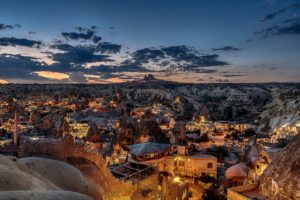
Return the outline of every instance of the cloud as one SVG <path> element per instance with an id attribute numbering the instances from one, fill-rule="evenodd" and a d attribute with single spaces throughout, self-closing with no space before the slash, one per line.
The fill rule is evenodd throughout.
<path id="1" fill-rule="evenodd" d="M 35 73 L 42 77 L 49 78 L 47 79 L 61 80 L 65 80 L 69 78 L 69 75 L 64 73 L 57 72 L 45 71 L 36 71 L 38 72 L 33 72 Z"/>
<path id="2" fill-rule="evenodd" d="M 222 83 L 228 83 L 231 82 L 227 79 L 216 79 L 215 82 Z"/>
<path id="3" fill-rule="evenodd" d="M 64 38 L 72 40 L 84 39 L 85 40 L 91 39 L 94 36 L 95 32 L 93 31 L 88 31 L 85 33 L 69 32 L 62 32 L 61 34 Z"/>
<path id="4" fill-rule="evenodd" d="M 69 74 L 69 76 L 70 80 L 74 82 L 83 83 L 87 82 L 87 79 L 82 72 L 73 72 Z"/>
<path id="5" fill-rule="evenodd" d="M 98 52 L 103 53 L 119 53 L 121 49 L 122 46 L 118 44 L 115 44 L 107 42 L 102 42 L 104 43 L 99 43 L 96 48 Z"/>
<path id="6" fill-rule="evenodd" d="M 219 71 L 215 69 L 214 69 L 200 69 L 196 72 L 199 73 L 215 73 Z"/>
<path id="7" fill-rule="evenodd" d="M 1 54 L 0 57 L 0 66 L 1 72 L 0 74 L 1 78 L 13 78 L 36 79 L 37 76 L 30 74 L 34 71 L 42 70 L 43 68 L 44 63 L 37 62 L 35 58 L 26 56 L 18 55 L 5 54 Z"/>
<path id="8" fill-rule="evenodd" d="M 95 26 L 91 26 L 91 28 L 75 27 L 75 29 L 79 32 L 62 32 L 61 35 L 67 40 L 81 40 L 86 41 L 90 40 L 94 42 L 94 43 L 98 43 L 98 42 L 103 39 L 101 37 L 96 35 L 96 31 L 97 27 Z"/>
<path id="9" fill-rule="evenodd" d="M 21 25 L 17 24 L 13 25 L 9 25 L 1 23 L 0 24 L 0 30 L 5 30 L 10 29 L 21 28 Z"/>
<path id="10" fill-rule="evenodd" d="M 246 76 L 246 74 L 224 74 L 223 77 L 237 77 Z"/>
<path id="11" fill-rule="evenodd" d="M 285 35 L 299 35 L 300 33 L 300 20 L 299 16 L 293 13 L 293 17 L 288 19 L 273 23 L 272 25 L 266 28 L 261 29 L 261 30 L 254 33 L 256 35 L 261 36 L 263 40 L 264 39 L 274 36 Z M 266 21 L 273 19 L 278 15 L 285 12 L 299 10 L 300 8 L 300 4 L 298 3 L 293 3 L 288 5 L 284 8 L 278 10 L 272 13 L 268 14 L 263 17 L 262 17 L 261 21 L 265 22 Z"/>
<path id="12" fill-rule="evenodd" d="M 11 29 L 13 29 L 15 27 L 12 25 L 0 24 L 0 30 Z"/>
<path id="13" fill-rule="evenodd" d="M 283 9 L 281 9 L 272 13 L 270 13 L 266 15 L 261 18 L 261 21 L 266 21 L 270 20 L 274 18 L 278 15 L 286 11 L 288 9 L 285 8 Z"/>
<path id="14" fill-rule="evenodd" d="M 211 50 L 216 51 L 239 51 L 243 49 L 231 46 L 223 46 L 225 47 L 218 48 L 214 48 Z"/>
<path id="15" fill-rule="evenodd" d="M 108 55 L 104 55 L 96 54 L 98 52 L 97 48 L 98 47 L 85 45 L 86 46 L 77 45 L 75 46 L 67 44 L 60 44 L 56 45 L 52 45 L 52 48 L 64 51 L 63 53 L 55 53 L 51 55 L 52 59 L 56 62 L 63 64 L 70 65 L 70 64 L 77 65 L 81 65 L 89 62 L 108 61 L 112 61 L 109 57 Z"/>
<path id="16" fill-rule="evenodd" d="M 300 8 L 300 4 L 298 3 L 293 3 L 286 6 L 287 7 L 278 10 L 274 12 L 268 14 L 262 17 L 260 21 L 264 22 L 270 20 L 274 19 L 274 18 L 280 14 L 290 10 L 296 10 Z"/>
<path id="17" fill-rule="evenodd" d="M 91 67 L 90 71 L 105 73 L 109 73 L 126 72 L 152 72 L 152 71 L 140 66 L 135 64 L 130 64 L 126 65 L 124 64 L 120 64 L 122 65 L 114 66 L 109 66 L 103 65 Z"/>
<path id="18" fill-rule="evenodd" d="M 144 67 L 151 70 L 158 71 L 183 71 L 187 70 L 196 71 L 202 67 L 219 66 L 227 65 L 228 63 L 224 61 L 218 61 L 219 55 L 215 54 L 210 54 L 202 55 L 197 51 L 193 48 L 183 45 L 178 46 L 174 46 L 155 48 L 148 48 L 140 49 L 136 51 L 131 54 L 132 58 L 133 59 L 125 61 L 128 63 L 135 63 Z"/>
<path id="19" fill-rule="evenodd" d="M 152 48 L 143 48 L 145 49 L 140 49 L 132 53 L 133 59 L 135 61 L 140 64 L 144 63 L 148 63 L 150 61 L 158 61 L 160 59 L 164 58 L 165 56 L 164 52 L 160 50 Z"/>
<path id="20" fill-rule="evenodd" d="M 20 28 L 23 27 L 19 24 L 15 24 L 14 27 L 16 28 Z"/>
<path id="21" fill-rule="evenodd" d="M 1 79 L 0 80 L 0 84 L 8 84 L 9 82 L 5 80 Z"/>
<path id="22" fill-rule="evenodd" d="M 23 38 L 7 37 L 3 37 L 1 38 L 0 39 L 0 46 L 16 46 L 33 47 L 40 47 L 41 44 L 42 46 L 42 42 L 40 41 L 32 40 Z"/>
<path id="23" fill-rule="evenodd" d="M 100 37 L 96 34 L 97 30 L 96 25 L 88 28 L 76 27 L 74 32 L 62 32 L 63 40 L 56 40 L 51 43 L 44 43 L 41 41 L 32 40 L 23 38 L 5 37 L 0 38 L 0 46 L 22 46 L 31 48 L 40 47 L 46 48 L 41 53 L 45 54 L 51 62 L 40 62 L 44 59 L 20 55 L 0 54 L 0 69 L 6 71 L 0 74 L 0 79 L 11 79 L 46 82 L 47 81 L 74 82 L 94 82 L 103 81 L 108 79 L 113 82 L 116 82 L 129 79 L 122 77 L 118 75 L 124 73 L 136 74 L 158 72 L 163 72 L 175 74 L 180 71 L 187 71 L 211 74 L 218 71 L 215 69 L 206 69 L 206 67 L 227 65 L 229 63 L 219 60 L 219 55 L 215 54 L 201 54 L 195 49 L 185 45 L 144 48 L 131 52 L 122 52 L 122 45 L 109 42 L 102 42 Z M 27 32 L 31 35 L 35 32 Z M 76 43 L 77 39 L 80 43 Z M 136 76 L 130 79 L 134 79 Z"/>
<path id="24" fill-rule="evenodd" d="M 265 39 L 273 36 L 280 35 L 299 35 L 300 33 L 300 18 L 296 19 L 291 19 L 285 20 L 277 24 L 267 28 L 261 30 L 257 32 L 255 32 L 255 35 L 260 35 Z"/>

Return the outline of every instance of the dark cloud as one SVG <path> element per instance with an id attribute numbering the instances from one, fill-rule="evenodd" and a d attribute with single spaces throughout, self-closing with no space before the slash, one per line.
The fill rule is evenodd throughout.
<path id="1" fill-rule="evenodd" d="M 239 77 L 246 76 L 246 74 L 224 74 L 223 77 Z"/>
<path id="2" fill-rule="evenodd" d="M 273 25 L 256 32 L 253 34 L 260 36 L 264 39 L 274 36 L 278 35 L 299 35 L 300 33 L 300 20 L 299 16 L 298 16 L 293 13 L 293 17 L 289 19 L 287 19 L 274 23 L 273 24 Z M 270 20 L 274 18 L 278 15 L 284 12 L 291 11 L 299 10 L 300 8 L 300 4 L 298 3 L 293 3 L 288 5 L 284 8 L 269 14 L 265 16 L 260 20 L 262 21 L 266 21 Z"/>
<path id="3" fill-rule="evenodd" d="M 37 62 L 35 58 L 26 56 L 18 55 L 5 54 L 1 54 L 0 57 L 0 66 L 1 72 L 0 74 L 1 78 L 12 78 L 33 79 L 35 76 L 31 74 L 33 71 L 37 71 L 43 69 L 44 67 L 43 68 L 44 63 Z"/>
<path id="4" fill-rule="evenodd" d="M 23 27 L 19 24 L 15 24 L 14 27 L 16 28 L 20 28 Z"/>
<path id="5" fill-rule="evenodd" d="M 96 48 L 98 52 L 103 53 L 119 53 L 121 49 L 122 46 L 118 44 L 115 44 L 107 42 L 102 42 L 104 43 L 99 43 Z"/>
<path id="6" fill-rule="evenodd" d="M 8 24 L 5 24 L 1 23 L 0 26 L 0 31 L 3 30 L 7 30 L 11 29 L 9 30 L 17 28 L 21 28 L 21 25 L 19 24 L 12 25 Z"/>
<path id="7" fill-rule="evenodd" d="M 93 35 L 94 37 L 95 32 L 90 30 L 89 29 L 86 33 L 68 32 L 62 32 L 61 35 L 65 38 L 69 40 L 76 40 L 83 39 L 85 40 L 92 39 Z"/>
<path id="8" fill-rule="evenodd" d="M 120 64 L 122 65 L 114 66 L 109 66 L 105 65 L 95 66 L 91 67 L 90 70 L 92 72 L 111 73 L 124 72 L 152 72 L 152 71 L 145 68 L 141 66 L 134 64 Z"/>
<path id="9" fill-rule="evenodd" d="M 21 25 L 17 24 L 13 25 L 11 25 L 0 23 L 0 30 L 4 30 L 17 28 L 21 28 Z"/>
<path id="10" fill-rule="evenodd" d="M 28 34 L 33 35 L 37 33 L 33 31 L 29 31 Z"/>
<path id="11" fill-rule="evenodd" d="M 94 43 L 98 43 L 98 42 L 103 39 L 101 37 L 96 35 L 97 26 L 91 26 L 90 28 L 76 27 L 74 28 L 79 32 L 62 32 L 61 35 L 67 40 L 82 40 L 86 41 L 90 40 L 94 42 Z"/>
<path id="12" fill-rule="evenodd" d="M 157 48 L 148 48 L 140 49 L 132 53 L 132 60 L 126 61 L 127 62 L 135 63 L 139 65 L 144 66 L 145 64 L 149 64 L 153 65 L 156 69 L 156 71 L 162 71 L 175 70 L 179 71 L 190 70 L 195 71 L 199 70 L 199 68 L 203 67 L 218 66 L 227 65 L 228 63 L 218 60 L 219 56 L 215 54 L 200 55 L 199 52 L 192 48 L 184 45 L 178 46 L 173 46 Z"/>
<path id="13" fill-rule="evenodd" d="M 222 83 L 228 83 L 231 82 L 227 79 L 216 79 L 215 82 Z"/>
<path id="14" fill-rule="evenodd" d="M 287 7 L 278 10 L 274 12 L 270 13 L 266 15 L 261 18 L 261 21 L 264 21 L 262 22 L 270 20 L 274 18 L 280 14 L 290 10 L 296 10 L 300 8 L 300 4 L 298 3 L 293 3 L 286 6 Z"/>
<path id="15" fill-rule="evenodd" d="M 194 49 L 190 47 L 184 46 L 186 45 L 182 45 L 180 46 L 174 46 L 163 48 L 162 49 L 162 50 L 166 55 L 171 57 L 174 60 L 178 62 L 185 62 L 188 64 L 184 65 L 188 68 L 203 67 L 222 65 L 226 65 L 227 63 L 222 61 L 218 61 L 218 55 L 216 54 L 199 55 L 199 53 Z"/>
<path id="16" fill-rule="evenodd" d="M 260 30 L 262 31 L 255 32 L 255 35 L 259 35 L 263 37 L 264 39 L 270 37 L 278 35 L 299 35 L 300 33 L 300 18 L 296 18 L 298 19 L 289 19 L 281 22 L 277 24 L 267 28 Z"/>
<path id="17" fill-rule="evenodd" d="M 225 47 L 218 48 L 214 48 L 211 50 L 216 51 L 239 51 L 243 49 L 231 46 L 223 46 Z"/>
<path id="18" fill-rule="evenodd" d="M 99 36 L 93 36 L 92 41 L 95 43 L 97 43 L 101 40 L 103 39 Z"/>
<path id="19" fill-rule="evenodd" d="M 184 45 L 153 48 L 146 48 L 137 50 L 133 52 L 124 53 L 123 57 L 124 61 L 111 67 L 109 63 L 114 62 L 112 54 L 121 53 L 122 45 L 106 42 L 101 42 L 101 37 L 97 36 L 97 27 L 84 28 L 82 27 L 75 27 L 76 32 L 66 32 L 60 33 L 66 40 L 56 40 L 49 46 L 51 50 L 41 53 L 45 53 L 55 62 L 52 64 L 43 63 L 34 58 L 20 55 L 12 55 L 6 54 L 0 55 L 0 67 L 4 70 L 3 77 L 10 78 L 19 78 L 31 80 L 51 80 L 46 78 L 40 77 L 34 72 L 42 71 L 61 72 L 66 73 L 70 76 L 70 80 L 77 82 L 86 82 L 87 78 L 84 74 L 97 75 L 106 78 L 118 77 L 117 73 L 130 72 L 151 72 L 158 71 L 174 73 L 178 71 L 190 70 L 199 73 L 214 73 L 218 70 L 202 68 L 205 67 L 226 65 L 227 63 L 219 60 L 218 54 L 201 54 L 193 48 Z M 8 37 L 2 37 L 0 40 L 0 46 L 15 46 L 38 47 L 45 44 L 40 41 L 31 40 L 22 38 Z M 94 62 L 108 63 L 107 65 L 97 65 L 87 68 L 86 64 Z M 71 40 L 92 41 L 88 43 L 78 43 L 68 42 Z M 155 70 L 145 64 L 157 66 Z M 34 34 L 34 32 L 29 32 L 29 34 Z"/>
<path id="20" fill-rule="evenodd" d="M 271 13 L 270 13 L 266 15 L 261 18 L 261 21 L 267 21 L 272 19 L 278 15 L 286 11 L 288 9 L 283 8 L 285 9 L 281 9 L 275 12 Z"/>
<path id="21" fill-rule="evenodd" d="M 134 61 L 135 61 L 140 64 L 144 63 L 148 63 L 150 61 L 158 61 L 160 59 L 164 58 L 165 56 L 164 52 L 163 52 L 160 50 L 152 48 L 143 48 L 145 49 L 140 49 L 132 53 L 132 54 Z"/>
<path id="22" fill-rule="evenodd" d="M 199 57 L 195 54 L 199 53 L 194 49 L 190 47 L 183 45 L 179 45 L 181 46 L 174 46 L 166 47 L 161 49 L 165 54 L 179 61 L 183 60 L 187 61 L 192 59 L 198 59 Z"/>
<path id="23" fill-rule="evenodd" d="M 13 27 L 15 26 L 3 24 L 0 24 L 0 30 L 11 29 L 15 28 Z"/>
<path id="24" fill-rule="evenodd" d="M 40 47 L 41 44 L 42 46 L 42 42 L 40 41 L 32 40 L 23 38 L 7 37 L 2 37 L 4 38 L 0 38 L 0 46 L 17 46 L 34 47 Z"/>
<path id="25" fill-rule="evenodd" d="M 198 69 L 197 73 L 215 73 L 219 71 L 215 69 Z"/>
<path id="26" fill-rule="evenodd" d="M 98 51 L 96 46 L 90 46 L 86 45 L 86 46 L 77 45 L 75 46 L 67 44 L 60 44 L 56 45 L 52 45 L 52 48 L 64 51 L 63 53 L 55 53 L 51 55 L 52 59 L 57 62 L 63 64 L 69 65 L 71 64 L 75 66 L 76 65 L 81 65 L 90 62 L 108 61 L 112 61 L 109 57 L 108 55 L 104 55 L 96 54 Z"/>
<path id="27" fill-rule="evenodd" d="M 70 81 L 71 80 L 74 82 L 82 83 L 86 83 L 87 81 L 87 79 L 82 72 L 73 72 L 69 74 Z"/>

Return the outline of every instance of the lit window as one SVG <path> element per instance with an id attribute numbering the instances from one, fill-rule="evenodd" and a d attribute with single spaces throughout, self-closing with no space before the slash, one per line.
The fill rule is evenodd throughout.
<path id="1" fill-rule="evenodd" d="M 185 165 L 184 161 L 179 161 L 179 166 L 184 166 Z"/>

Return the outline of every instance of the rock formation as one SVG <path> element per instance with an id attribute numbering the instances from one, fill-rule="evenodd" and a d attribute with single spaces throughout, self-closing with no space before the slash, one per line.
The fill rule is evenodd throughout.
<path id="1" fill-rule="evenodd" d="M 61 199 L 92 200 L 93 193 L 97 193 L 96 189 L 92 182 L 85 178 L 78 169 L 64 162 L 50 159 L 32 157 L 28 158 L 17 159 L 12 157 L 7 157 L 0 155 L 0 174 L 1 178 L 0 183 L 0 199 L 14 199 L 19 200 L 28 199 L 44 199 L 48 200 Z"/>
<path id="2" fill-rule="evenodd" d="M 300 134 L 298 134 L 279 154 L 277 158 L 266 168 L 262 176 L 261 176 L 259 189 L 261 194 L 268 197 L 271 200 L 293 200 L 300 199 L 300 138 Z"/>

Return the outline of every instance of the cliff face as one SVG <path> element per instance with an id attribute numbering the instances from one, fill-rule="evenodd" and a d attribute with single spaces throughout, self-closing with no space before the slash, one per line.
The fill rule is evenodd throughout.
<path id="1" fill-rule="evenodd" d="M 261 176 L 259 189 L 261 194 L 268 196 L 269 199 L 273 200 L 283 200 L 294 199 L 292 200 L 300 199 L 300 134 L 298 134 L 279 154 L 277 158 L 266 168 L 262 176 Z"/>
<path id="2" fill-rule="evenodd" d="M 264 132 L 274 131 L 279 128 L 286 126 L 294 126 L 298 123 L 300 122 L 300 95 L 299 93 L 292 90 L 284 91 L 277 90 L 273 90 L 272 93 L 272 101 L 271 101 L 266 105 L 265 110 L 261 114 L 260 130 Z"/>

